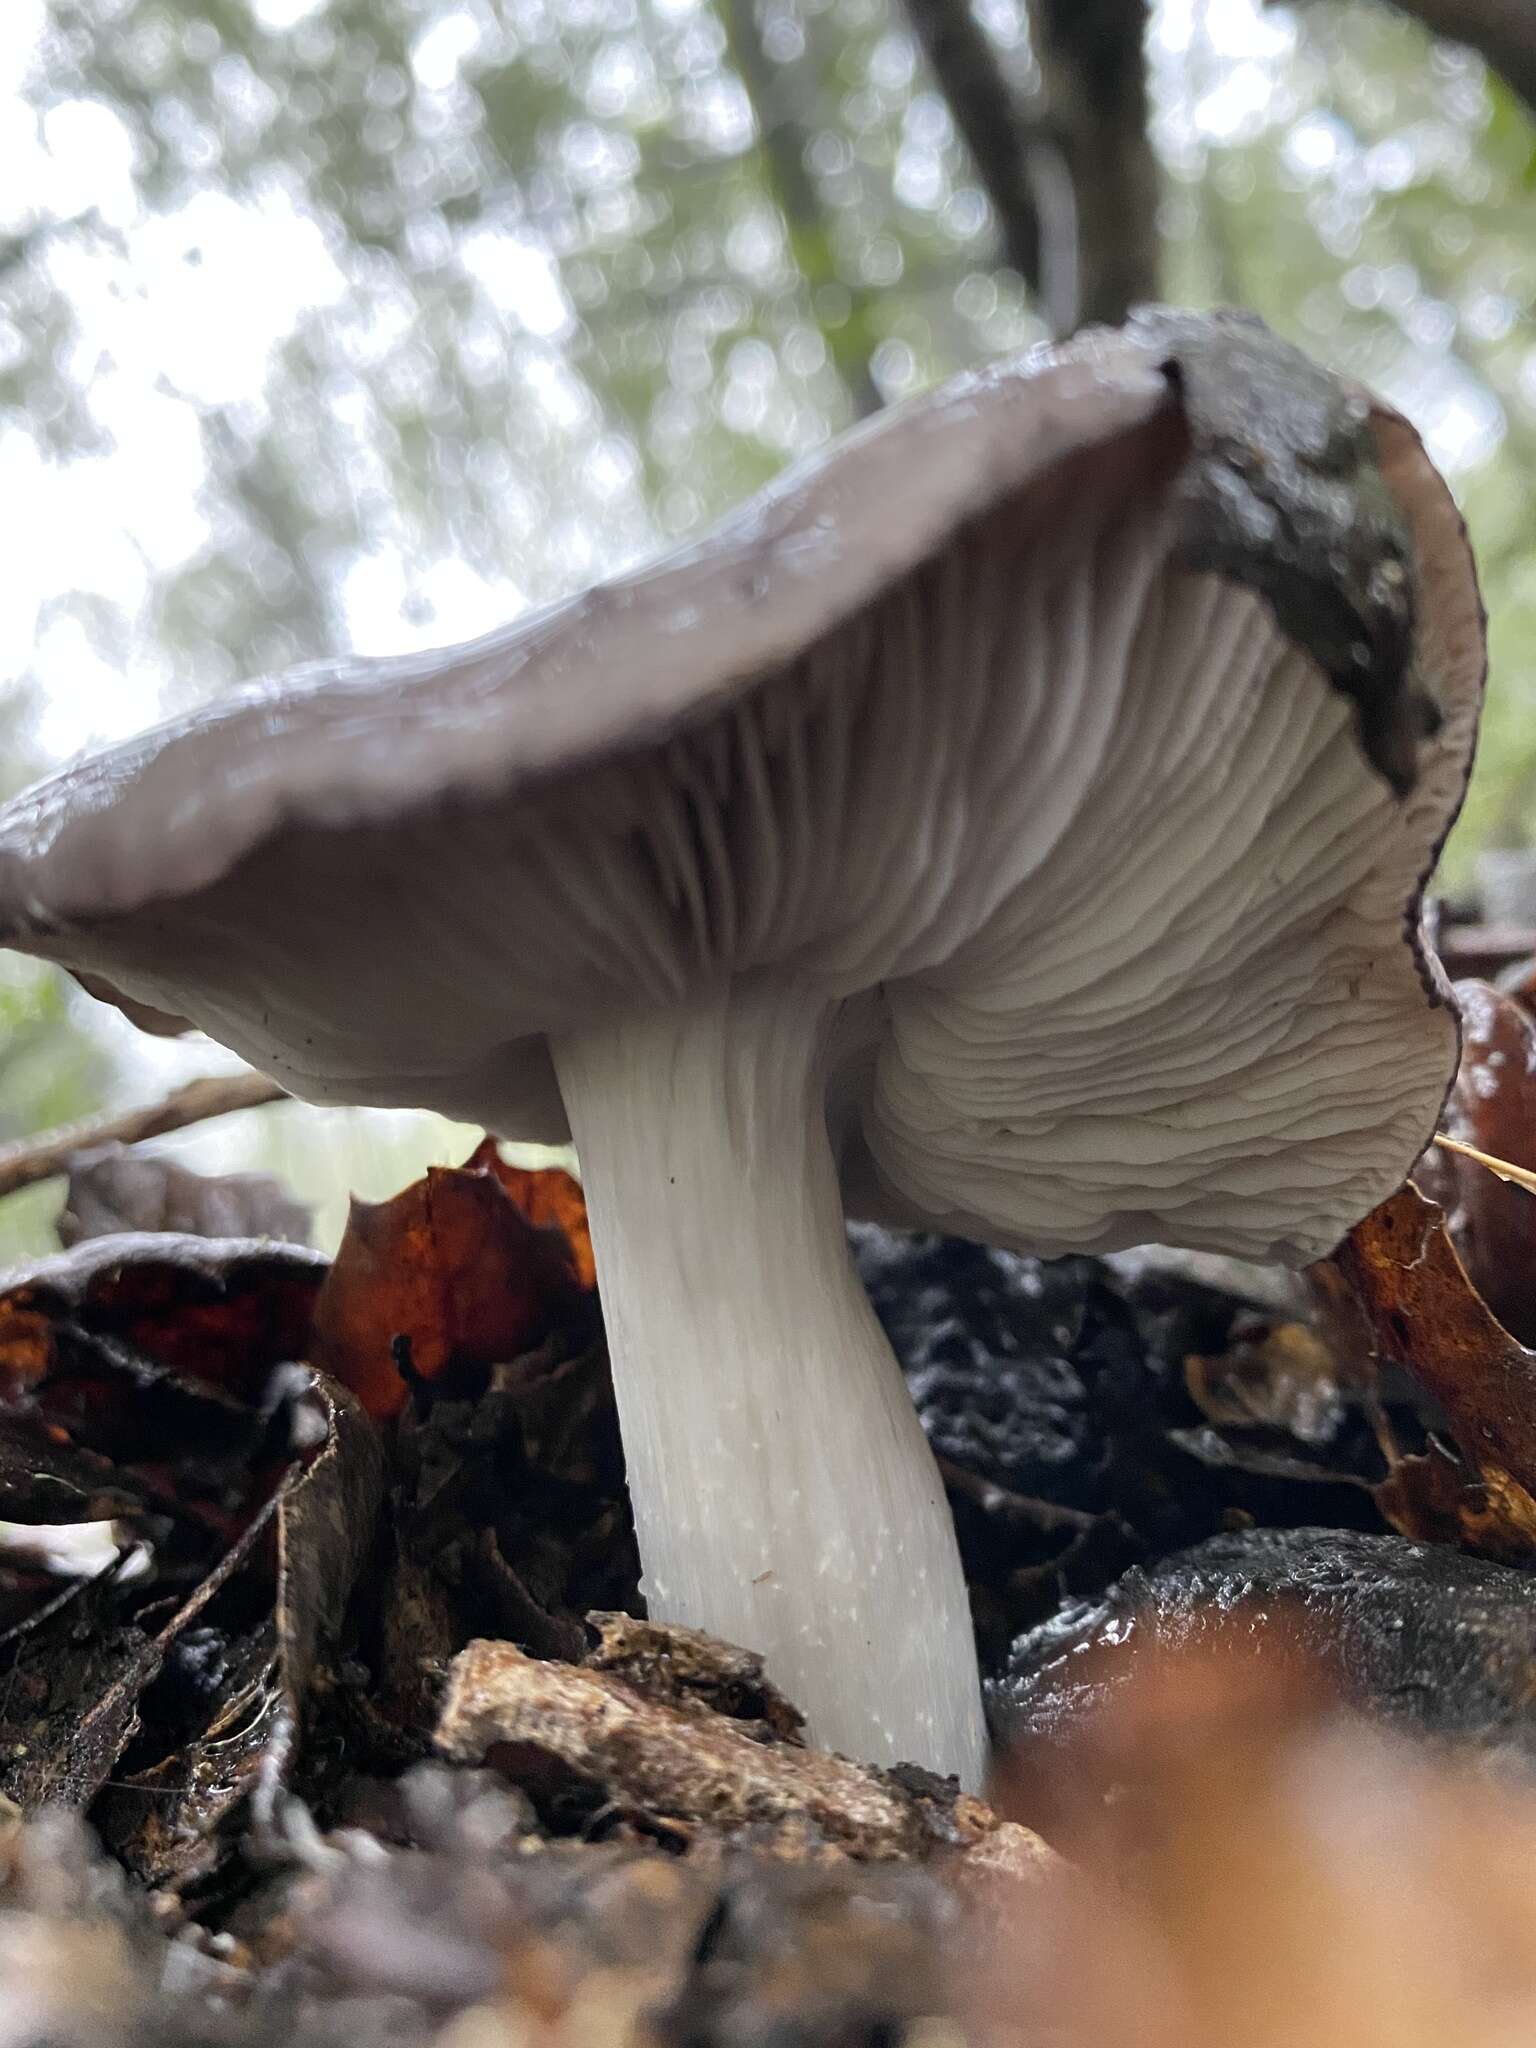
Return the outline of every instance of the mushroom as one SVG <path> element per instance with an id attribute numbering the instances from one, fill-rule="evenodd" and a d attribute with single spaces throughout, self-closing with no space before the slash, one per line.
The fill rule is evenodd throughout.
<path id="1" fill-rule="evenodd" d="M 339 659 L 256 685 L 58 774 L 0 811 L 0 940 L 61 962 L 126 1001 L 193 1022 L 311 1101 L 424 1105 L 514 1138 L 575 1139 L 583 1167 L 650 1610 L 757 1649 L 821 1742 L 878 1761 L 908 1758 L 975 1784 L 985 1756 L 974 1648 L 952 1526 L 932 1456 L 845 1249 L 844 1211 L 1054 1254 L 1161 1240 L 1266 1259 L 1310 1260 L 1395 1186 L 1428 1137 L 1456 1062 L 1456 1021 L 1418 931 L 1419 896 L 1467 777 L 1482 676 L 1482 613 L 1457 513 L 1409 427 L 1243 317 L 1148 312 L 1126 328 L 980 371 L 861 428 L 669 560 L 460 648 L 383 660 Z"/>

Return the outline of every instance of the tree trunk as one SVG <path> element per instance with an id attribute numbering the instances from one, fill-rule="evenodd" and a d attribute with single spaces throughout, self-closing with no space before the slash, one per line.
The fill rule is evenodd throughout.
<path id="1" fill-rule="evenodd" d="M 1005 259 L 1035 296 L 1041 289 L 1042 225 L 1029 167 L 1032 136 L 1001 69 L 991 41 L 965 0 L 906 0 L 910 21 L 992 206 Z"/>
<path id="2" fill-rule="evenodd" d="M 833 252 L 830 222 L 807 162 L 809 131 L 796 104 L 789 66 L 776 63 L 764 45 L 755 0 L 727 0 L 723 11 L 729 54 L 752 105 L 772 189 L 784 221 L 791 251 L 813 302 L 823 286 L 838 283 L 848 295 L 849 317 L 832 327 L 819 323 L 856 418 L 866 417 L 881 408 L 882 398 L 870 367 L 873 336 L 870 294 L 841 276 Z"/>
<path id="3" fill-rule="evenodd" d="M 1119 322 L 1136 303 L 1155 296 L 1158 265 L 1156 214 L 1157 173 L 1147 133 L 1147 97 L 1143 49 L 1147 0 L 1031 0 L 1031 25 L 1042 85 L 1027 103 L 1009 86 L 990 39 L 965 0 L 907 0 L 908 14 L 993 208 L 1005 259 L 1019 272 L 1055 335 L 1065 335 L 1086 322 Z"/>
<path id="4" fill-rule="evenodd" d="M 1062 149 L 1077 210 L 1077 276 L 1075 324 L 1119 323 L 1134 306 L 1156 296 L 1158 275 L 1157 168 L 1148 133 L 1148 102 L 1144 48 L 1147 0 L 1033 0 L 1032 20 L 1049 126 Z"/>

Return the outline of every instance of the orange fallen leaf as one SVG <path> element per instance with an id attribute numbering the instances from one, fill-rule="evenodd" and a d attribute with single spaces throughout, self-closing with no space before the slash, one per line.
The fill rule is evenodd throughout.
<path id="1" fill-rule="evenodd" d="M 1461 981 L 1454 991 L 1464 1030 L 1461 1063 L 1442 1118 L 1442 1137 L 1501 1163 L 1492 1172 L 1482 1160 L 1452 1151 L 1443 1142 L 1432 1145 L 1414 1172 L 1424 1192 L 1445 1210 L 1449 1235 L 1479 1292 L 1507 1329 L 1526 1342 L 1536 1342 L 1536 1200 L 1519 1185 L 1499 1176 L 1501 1168 L 1536 1169 L 1536 1022 L 1515 1000 L 1481 981 Z"/>
<path id="2" fill-rule="evenodd" d="M 596 1267 L 584 1198 L 579 1181 L 562 1169 L 528 1169 L 512 1166 L 504 1159 L 494 1138 L 486 1137 L 466 1162 L 466 1168 L 492 1171 L 531 1224 L 556 1228 L 564 1235 L 582 1286 L 588 1290 L 596 1287 Z"/>
<path id="3" fill-rule="evenodd" d="M 1451 1513 L 1462 1538 L 1478 1548 L 1528 1558 L 1536 1549 L 1536 1356 L 1506 1330 L 1475 1288 L 1447 1233 L 1443 1213 L 1410 1183 L 1358 1224 L 1338 1251 L 1337 1262 L 1365 1316 L 1378 1357 L 1395 1361 L 1435 1399 L 1445 1417 L 1468 1469 L 1460 1485 L 1443 1468 L 1444 1454 L 1399 1462 L 1380 1497 L 1382 1506 L 1408 1534 L 1445 1536 L 1444 1517 Z M 1426 1519 L 1418 1526 L 1405 1526 L 1419 1510 Z"/>
<path id="4" fill-rule="evenodd" d="M 1465 1546 L 1490 1558 L 1521 1565 L 1528 1564 L 1536 1547 L 1536 1531 L 1531 1527 L 1529 1495 L 1505 1474 L 1473 1471 L 1455 1455 L 1432 1441 L 1422 1453 L 1391 1455 L 1389 1474 L 1372 1489 L 1377 1506 L 1392 1528 L 1415 1541 Z"/>
<path id="5" fill-rule="evenodd" d="M 453 1366 L 487 1365 L 508 1360 L 537 1344 L 562 1317 L 575 1311 L 590 1288 L 580 1261 L 591 1258 L 579 1190 L 567 1174 L 520 1174 L 502 1162 L 490 1139 L 460 1168 L 430 1168 L 425 1177 L 384 1203 L 353 1202 L 343 1240 L 315 1307 L 312 1359 L 348 1387 L 375 1418 L 396 1414 L 406 1401 L 408 1385 L 396 1362 L 404 1349 L 413 1376 L 433 1381 Z"/>

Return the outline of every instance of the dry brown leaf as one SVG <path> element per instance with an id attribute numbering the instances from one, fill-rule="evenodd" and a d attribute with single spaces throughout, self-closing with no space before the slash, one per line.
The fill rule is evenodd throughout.
<path id="1" fill-rule="evenodd" d="M 1305 1443 L 1330 1441 L 1336 1431 L 1342 1406 L 1339 1367 L 1325 1338 L 1310 1325 L 1294 1321 L 1261 1324 L 1238 1335 L 1225 1353 L 1213 1357 L 1190 1353 L 1185 1360 L 1185 1381 L 1192 1399 L 1211 1424 L 1248 1429 L 1257 1426 L 1279 1429 Z"/>
<path id="2" fill-rule="evenodd" d="M 495 1140 L 487 1137 L 466 1162 L 466 1168 L 492 1171 L 529 1221 L 537 1226 L 556 1228 L 564 1235 L 582 1286 L 589 1289 L 596 1287 L 596 1267 L 584 1197 L 579 1181 L 561 1168 L 529 1169 L 512 1166 L 502 1156 Z"/>
<path id="3" fill-rule="evenodd" d="M 1398 1532 L 1421 1542 L 1467 1546 L 1490 1558 L 1521 1565 L 1529 1563 L 1533 1548 L 1528 1498 L 1514 1482 L 1494 1471 L 1481 1475 L 1432 1440 L 1422 1453 L 1391 1453 L 1389 1474 L 1372 1489 L 1380 1511 Z"/>
<path id="4" fill-rule="evenodd" d="M 589 1289 L 581 1276 L 581 1242 L 566 1233 L 578 1223 L 579 1193 L 567 1174 L 521 1174 L 505 1166 L 489 1139 L 459 1168 L 435 1168 L 390 1201 L 374 1204 L 354 1200 L 342 1244 L 317 1302 L 314 1320 L 314 1359 L 354 1393 L 376 1419 L 399 1413 L 409 1393 L 405 1373 L 425 1381 L 439 1380 L 451 1367 L 487 1366 L 517 1357 L 537 1344 L 560 1319 L 577 1311 Z M 508 1183 L 521 1189 L 527 1211 Z"/>
<path id="5" fill-rule="evenodd" d="M 1336 1258 L 1367 1320 L 1378 1357 L 1401 1365 L 1439 1405 L 1476 1487 L 1457 1487 L 1431 1462 L 1406 1471 L 1400 1461 L 1380 1500 L 1406 1534 L 1445 1534 L 1444 1515 L 1453 1515 L 1462 1540 L 1501 1555 L 1527 1557 L 1536 1551 L 1536 1353 L 1527 1350 L 1501 1325 L 1472 1283 L 1447 1234 L 1443 1213 L 1410 1183 L 1353 1229 Z"/>
<path id="6" fill-rule="evenodd" d="M 384 1450 L 378 1430 L 349 1394 L 315 1374 L 305 1398 L 315 1440 L 297 1456 L 268 1507 L 222 1563 L 211 1584 L 198 1590 L 194 1613 L 215 1617 L 214 1596 L 240 1573 L 254 1576 L 260 1595 L 240 1603 L 255 1606 L 259 1619 L 245 1635 L 232 1635 L 225 1656 L 230 1668 L 209 1698 L 205 1725 L 189 1730 L 156 1728 L 148 1711 L 140 1737 L 93 1813 L 94 1824 L 121 1860 L 144 1881 L 166 1890 L 207 1874 L 226 1853 L 221 1831 L 230 1814 L 250 1799 L 259 1830 L 270 1824 L 275 1796 L 285 1788 L 316 1700 L 334 1684 L 349 1599 L 372 1549 L 385 1482 Z M 163 1651 L 191 1616 L 178 1616 L 164 1634 Z"/>
<path id="7" fill-rule="evenodd" d="M 1480 981 L 1461 981 L 1454 990 L 1462 1021 L 1463 1043 L 1460 1067 L 1442 1115 L 1445 1135 L 1520 1168 L 1536 1168 L 1536 1021 L 1511 997 Z M 1422 1191 L 1444 1209 L 1450 1236 L 1478 1291 L 1505 1327 L 1523 1340 L 1536 1342 L 1536 1198 L 1474 1161 L 1432 1145 L 1414 1171 Z"/>

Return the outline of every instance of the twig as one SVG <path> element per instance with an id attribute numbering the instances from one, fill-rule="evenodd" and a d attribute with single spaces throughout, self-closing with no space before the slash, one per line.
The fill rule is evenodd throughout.
<path id="1" fill-rule="evenodd" d="M 1536 1173 L 1456 1140 L 1437 1134 L 1433 1141 L 1435 1145 L 1454 1154 L 1470 1159 L 1506 1182 L 1520 1187 L 1527 1192 L 1536 1193 Z"/>
<path id="2" fill-rule="evenodd" d="M 228 1076 L 212 1076 L 193 1080 L 151 1106 L 83 1119 L 50 1132 L 0 1147 L 0 1197 L 64 1172 L 75 1154 L 110 1141 L 132 1144 L 230 1113 L 283 1099 L 287 1092 L 264 1075 L 250 1071 Z"/>

